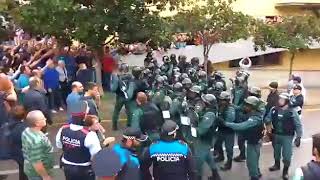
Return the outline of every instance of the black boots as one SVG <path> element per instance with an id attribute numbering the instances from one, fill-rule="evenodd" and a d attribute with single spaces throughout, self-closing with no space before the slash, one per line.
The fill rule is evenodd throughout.
<path id="1" fill-rule="evenodd" d="M 269 171 L 272 171 L 270 172 L 275 171 L 281 170 L 280 169 L 280 161 L 275 161 L 275 163 L 271 168 L 270 166 Z"/>
<path id="2" fill-rule="evenodd" d="M 236 162 L 242 162 L 246 161 L 246 159 L 245 155 L 240 154 L 240 155 L 234 158 L 233 160 Z"/>
<path id="3" fill-rule="evenodd" d="M 223 162 L 224 160 L 224 156 L 223 155 L 219 155 L 215 158 L 215 162 Z"/>
<path id="4" fill-rule="evenodd" d="M 220 169 L 223 171 L 227 171 L 231 169 L 232 167 L 232 160 L 230 160 L 228 159 L 226 163 L 225 162 L 224 167 L 223 165 Z"/>
<path id="5" fill-rule="evenodd" d="M 289 166 L 284 166 L 283 171 L 283 175 L 282 176 L 283 180 L 289 180 L 288 169 L 289 171 Z"/>
<path id="6" fill-rule="evenodd" d="M 207 179 L 209 180 L 221 180 L 221 178 L 219 174 L 217 169 L 213 169 L 215 170 L 212 170 L 212 176 Z"/>

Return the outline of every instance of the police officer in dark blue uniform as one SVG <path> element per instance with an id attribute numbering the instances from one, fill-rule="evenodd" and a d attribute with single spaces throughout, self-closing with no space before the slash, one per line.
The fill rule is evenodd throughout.
<path id="1" fill-rule="evenodd" d="M 173 120 L 168 120 L 163 124 L 162 128 L 160 140 L 157 142 L 152 144 L 144 153 L 142 159 L 142 165 L 141 167 L 143 175 L 143 180 L 151 180 L 152 178 L 149 169 L 150 166 L 153 165 L 153 180 L 161 180 L 165 179 L 172 180 L 195 180 L 196 176 L 196 173 L 192 156 L 191 152 L 187 144 L 183 142 L 176 139 L 176 136 L 178 128 L 177 124 Z"/>
<path id="2" fill-rule="evenodd" d="M 62 148 L 63 152 L 63 155 L 61 159 L 66 179 L 67 180 L 95 180 L 95 176 L 92 170 L 91 165 L 91 160 L 94 155 L 101 150 L 100 141 L 95 131 L 91 131 L 84 126 L 84 120 L 86 115 L 89 111 L 88 105 L 86 101 L 80 100 L 73 107 L 74 112 L 71 112 L 72 118 L 72 123 L 67 125 L 62 126 L 58 132 L 56 138 L 56 144 L 58 148 Z"/>

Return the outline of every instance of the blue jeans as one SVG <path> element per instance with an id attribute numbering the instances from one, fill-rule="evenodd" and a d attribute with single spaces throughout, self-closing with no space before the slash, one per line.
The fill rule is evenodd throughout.
<path id="1" fill-rule="evenodd" d="M 111 73 L 105 72 L 103 74 L 104 86 L 105 90 L 110 91 L 111 87 Z"/>

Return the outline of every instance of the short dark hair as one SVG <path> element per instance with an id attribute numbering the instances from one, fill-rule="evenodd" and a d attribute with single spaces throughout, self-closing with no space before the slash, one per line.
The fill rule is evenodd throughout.
<path id="1" fill-rule="evenodd" d="M 26 69 L 27 67 L 24 65 L 23 64 L 20 68 L 20 72 L 23 73 Z"/>
<path id="2" fill-rule="evenodd" d="M 312 136 L 313 144 L 313 150 L 315 148 L 318 152 L 319 154 L 320 152 L 320 133 L 316 134 Z"/>
<path id="3" fill-rule="evenodd" d="M 86 84 L 86 88 L 85 89 L 86 91 L 91 90 L 93 90 L 96 86 L 97 88 L 97 84 L 93 82 L 89 82 L 87 83 Z"/>

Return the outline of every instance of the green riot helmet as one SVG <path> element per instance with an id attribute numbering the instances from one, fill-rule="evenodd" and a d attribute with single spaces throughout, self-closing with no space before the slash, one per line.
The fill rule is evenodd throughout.
<path id="1" fill-rule="evenodd" d="M 279 102 L 278 103 L 280 107 L 283 107 L 287 105 L 290 101 L 290 95 L 287 93 L 281 93 L 279 96 Z"/>
<path id="2" fill-rule="evenodd" d="M 145 69 L 143 72 L 143 76 L 146 78 L 148 78 L 152 77 L 152 73 L 149 69 Z"/>
<path id="3" fill-rule="evenodd" d="M 249 96 L 254 96 L 258 98 L 261 98 L 261 89 L 258 87 L 253 87 L 249 88 Z"/>
<path id="4" fill-rule="evenodd" d="M 164 83 L 168 82 L 168 77 L 165 75 L 163 75 L 162 78 L 164 79 Z"/>
<path id="5" fill-rule="evenodd" d="M 175 74 L 173 77 L 173 82 L 176 83 L 180 81 L 180 76 L 182 75 L 178 74 Z"/>
<path id="6" fill-rule="evenodd" d="M 163 76 L 158 76 L 156 79 L 156 83 L 159 84 L 163 84 L 165 80 Z"/>
<path id="7" fill-rule="evenodd" d="M 203 94 L 201 97 L 202 101 L 209 105 L 210 106 L 216 105 L 217 104 L 217 100 L 215 96 L 212 94 Z"/>
<path id="8" fill-rule="evenodd" d="M 187 74 L 190 76 L 194 76 L 195 72 L 196 74 L 196 69 L 192 68 L 190 68 L 187 70 Z"/>
<path id="9" fill-rule="evenodd" d="M 250 105 L 253 109 L 257 109 L 259 105 L 260 101 L 259 98 L 258 98 L 254 96 L 250 96 L 248 97 L 244 100 L 246 105 Z"/>
<path id="10" fill-rule="evenodd" d="M 204 71 L 200 70 L 198 73 L 199 80 L 200 79 L 205 79 L 207 77 L 207 73 Z"/>
<path id="11" fill-rule="evenodd" d="M 142 67 L 136 66 L 134 67 L 133 67 L 132 71 L 132 75 L 137 79 L 139 79 L 141 76 L 143 70 Z"/>
<path id="12" fill-rule="evenodd" d="M 174 67 L 176 68 L 173 68 L 173 72 L 174 74 L 179 72 L 180 74 L 180 69 L 178 67 Z"/>
<path id="13" fill-rule="evenodd" d="M 183 91 L 183 87 L 182 83 L 178 82 L 174 84 L 173 89 L 174 93 L 182 93 Z"/>
<path id="14" fill-rule="evenodd" d="M 160 106 L 161 110 L 164 111 L 169 110 L 171 106 L 172 102 L 172 100 L 169 96 L 165 96 Z"/>
<path id="15" fill-rule="evenodd" d="M 184 80 L 184 79 L 189 78 L 188 74 L 184 73 L 182 74 L 181 75 L 181 79 Z"/>
<path id="16" fill-rule="evenodd" d="M 163 58 L 162 59 L 164 63 L 168 63 L 172 61 L 171 60 L 168 56 L 163 56 Z"/>
<path id="17" fill-rule="evenodd" d="M 224 75 L 220 72 L 214 72 L 214 76 L 215 80 L 219 80 L 224 78 Z"/>
<path id="18" fill-rule="evenodd" d="M 197 57 L 193 57 L 191 60 L 191 65 L 194 66 L 199 66 L 200 62 L 200 59 Z"/>
<path id="19" fill-rule="evenodd" d="M 184 55 L 179 55 L 178 60 L 180 62 L 186 62 L 187 61 L 187 57 Z"/>
<path id="20" fill-rule="evenodd" d="M 218 91 L 223 91 L 224 89 L 224 84 L 221 82 L 216 82 L 215 85 L 215 89 Z"/>
<path id="21" fill-rule="evenodd" d="M 231 97 L 231 94 L 229 92 L 225 91 L 224 91 L 222 92 L 221 92 L 218 98 L 220 99 L 218 100 L 223 100 L 230 101 Z"/>
<path id="22" fill-rule="evenodd" d="M 185 90 L 186 89 L 190 89 L 192 86 L 192 82 L 190 78 L 185 78 L 182 82 L 182 84 Z"/>
<path id="23" fill-rule="evenodd" d="M 195 93 L 199 95 L 200 95 L 201 89 L 201 87 L 196 85 L 195 85 L 191 87 L 190 90 L 190 91 Z"/>
<path id="24" fill-rule="evenodd" d="M 171 62 L 172 61 L 176 61 L 176 54 L 171 54 L 170 57 Z"/>
<path id="25" fill-rule="evenodd" d="M 155 74 L 156 75 L 162 74 L 161 73 L 161 71 L 158 67 L 157 70 L 156 68 L 154 72 Z"/>
<path id="26" fill-rule="evenodd" d="M 122 63 L 121 65 L 120 63 L 119 70 L 121 73 L 128 73 L 129 71 L 129 65 L 126 63 Z"/>

